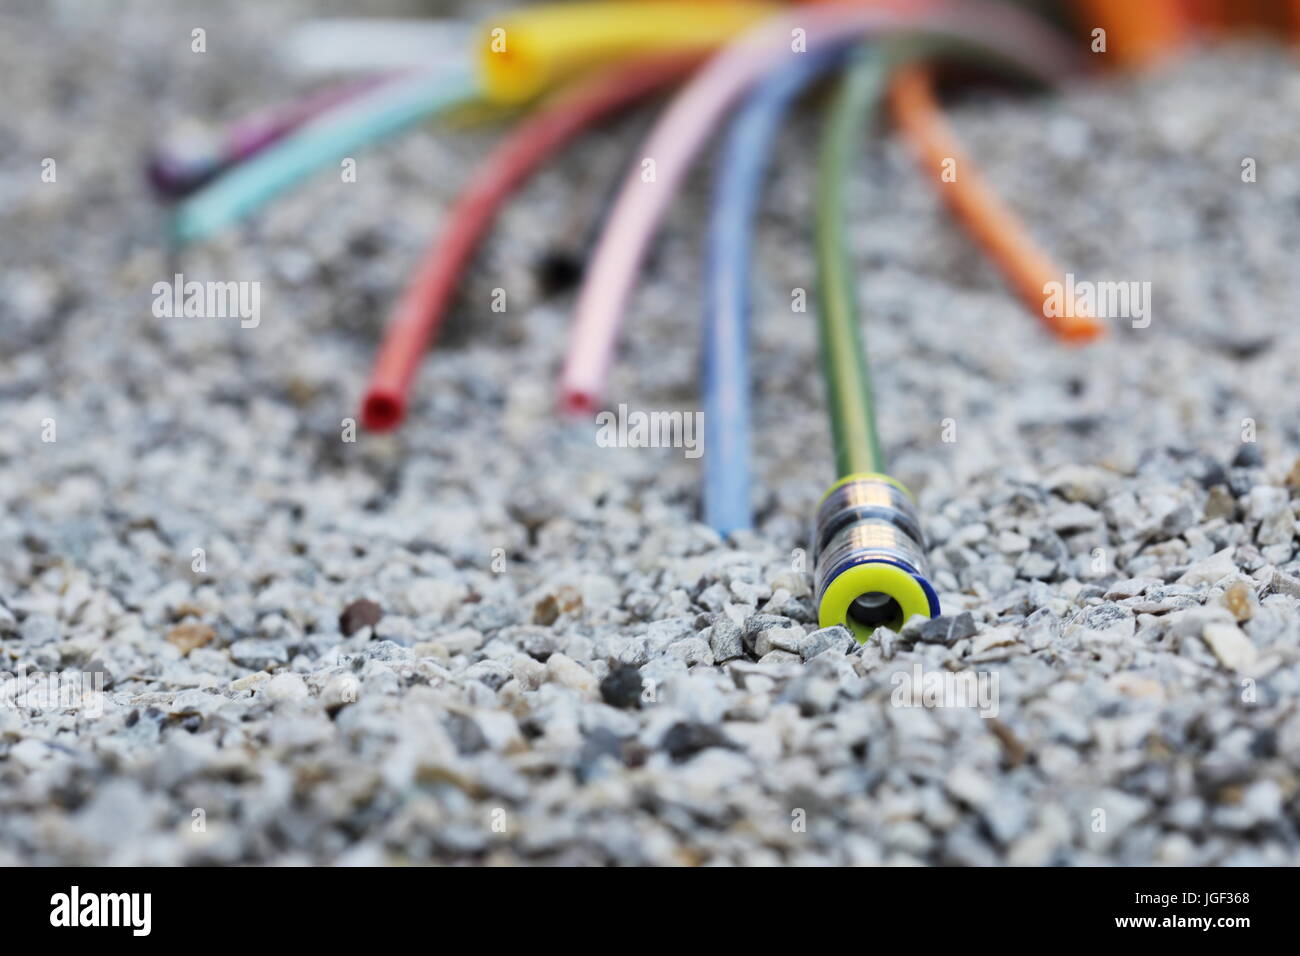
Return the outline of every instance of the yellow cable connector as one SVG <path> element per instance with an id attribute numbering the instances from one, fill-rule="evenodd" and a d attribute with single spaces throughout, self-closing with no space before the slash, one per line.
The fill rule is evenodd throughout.
<path id="1" fill-rule="evenodd" d="M 938 596 L 930 582 L 924 539 L 911 495 L 899 481 L 883 474 L 859 473 L 843 477 L 830 488 L 818 509 L 814 538 L 816 596 L 820 628 L 842 625 L 850 630 L 859 642 L 865 643 L 879 626 L 898 631 L 913 616 L 933 618 L 941 614 Z"/>
<path id="2" fill-rule="evenodd" d="M 522 103 L 582 72 L 629 56 L 706 49 L 722 45 L 780 9 L 779 4 L 731 1 L 707 3 L 654 0 L 650 2 L 604 2 L 546 5 L 507 12 L 482 24 L 478 56 L 483 94 L 487 100 L 499 103 Z"/>

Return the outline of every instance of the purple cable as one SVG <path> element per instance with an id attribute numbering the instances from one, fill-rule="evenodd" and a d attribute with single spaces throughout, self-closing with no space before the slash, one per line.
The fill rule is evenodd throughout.
<path id="1" fill-rule="evenodd" d="M 160 148 L 148 159 L 146 170 L 149 181 L 156 193 L 167 199 L 183 198 L 209 182 L 228 169 L 254 155 L 324 113 L 388 82 L 400 73 L 385 73 L 329 87 L 291 103 L 265 110 L 230 124 L 214 146 L 186 155 Z"/>

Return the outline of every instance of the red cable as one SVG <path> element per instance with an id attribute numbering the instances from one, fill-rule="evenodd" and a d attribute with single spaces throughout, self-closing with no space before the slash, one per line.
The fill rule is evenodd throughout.
<path id="1" fill-rule="evenodd" d="M 634 101 L 684 77 L 703 58 L 700 52 L 643 59 L 601 74 L 524 121 L 495 150 L 457 199 L 445 228 L 429 249 L 390 319 L 362 404 L 361 419 L 366 428 L 382 432 L 396 427 L 404 418 L 409 391 L 421 360 L 441 327 L 459 278 L 506 198 L 549 158 L 587 127 Z"/>

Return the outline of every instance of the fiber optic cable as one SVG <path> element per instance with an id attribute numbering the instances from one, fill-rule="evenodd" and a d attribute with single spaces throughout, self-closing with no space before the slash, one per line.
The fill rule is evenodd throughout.
<path id="1" fill-rule="evenodd" d="M 756 208 L 772 145 L 789 105 L 816 79 L 842 61 L 844 48 L 801 58 L 769 77 L 751 94 L 732 122 L 720 155 L 708 239 L 704 352 L 704 440 L 709 451 L 704 460 L 704 510 L 706 522 L 721 534 L 751 527 L 750 486 L 750 388 L 749 361 L 750 262 Z"/>
<path id="2" fill-rule="evenodd" d="M 791 31 L 801 31 L 808 53 L 817 53 L 830 45 L 864 35 L 905 28 L 939 31 L 992 48 L 1020 61 L 1043 77 L 1054 77 L 1078 62 L 1073 49 L 1063 44 L 1048 27 L 1008 6 L 979 0 L 965 0 L 960 4 L 934 3 L 913 12 L 851 4 L 814 5 L 777 18 L 752 31 L 713 58 L 678 95 L 653 129 L 640 155 L 654 163 L 653 181 L 643 181 L 643 162 L 630 171 L 607 224 L 581 290 L 561 384 L 561 407 L 570 414 L 594 412 L 602 396 L 622 317 L 646 247 L 693 158 L 729 105 L 759 77 L 803 54 L 791 51 Z"/>
<path id="3" fill-rule="evenodd" d="M 818 509 L 814 544 L 816 592 L 820 626 L 846 625 L 861 642 L 867 640 L 878 626 L 898 629 L 914 614 L 932 618 L 940 613 L 938 598 L 929 582 L 923 537 L 911 497 L 904 486 L 884 473 L 885 462 L 878 434 L 870 373 L 855 300 L 855 277 L 847 250 L 844 187 L 867 120 L 883 98 L 899 50 L 863 48 L 842 81 L 823 134 L 816 189 L 815 240 L 818 275 L 818 330 L 839 481 L 830 487 Z"/>
<path id="4" fill-rule="evenodd" d="M 401 423 L 414 377 L 445 316 L 460 276 L 506 198 L 537 168 L 590 125 L 637 100 L 686 76 L 701 60 L 697 53 L 687 53 L 636 60 L 628 65 L 600 72 L 526 120 L 495 150 L 457 199 L 444 230 L 431 246 L 397 306 L 384 337 L 362 404 L 361 417 L 367 428 L 386 431 Z"/>
<path id="5" fill-rule="evenodd" d="M 392 135 L 438 113 L 469 102 L 478 95 L 478 82 L 461 71 L 430 71 L 393 82 L 361 96 L 303 126 L 202 189 L 179 206 L 172 222 L 173 236 L 182 243 L 199 239 L 249 214 L 282 191 L 299 183 L 304 177 L 354 150 Z"/>
<path id="6" fill-rule="evenodd" d="M 692 0 L 656 0 L 652 2 L 623 2 L 566 3 L 525 8 L 485 20 L 479 42 L 479 65 L 485 98 L 499 102 L 522 103 L 582 72 L 629 57 L 694 50 L 701 52 L 721 45 L 779 10 L 777 4 L 731 0 L 707 4 Z"/>
<path id="7" fill-rule="evenodd" d="M 999 267 L 1022 303 L 1056 335 L 1064 341 L 1079 343 L 1093 339 L 1105 331 L 1101 323 L 1072 302 L 1062 315 L 1048 315 L 1046 292 L 1049 283 L 1060 280 L 1064 272 L 1035 243 L 1024 226 L 981 175 L 945 121 L 934 96 L 933 84 L 927 69 L 919 64 L 900 67 L 892 82 L 888 97 L 894 118 L 910 143 L 919 163 L 959 221 Z M 938 173 L 945 163 L 954 162 L 957 175 L 952 182 L 939 182 Z"/>

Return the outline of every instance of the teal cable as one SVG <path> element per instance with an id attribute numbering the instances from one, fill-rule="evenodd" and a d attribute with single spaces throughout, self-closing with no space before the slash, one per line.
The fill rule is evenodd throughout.
<path id="1" fill-rule="evenodd" d="M 468 71 L 425 73 L 382 87 L 322 116 L 214 181 L 178 206 L 172 222 L 172 234 L 181 244 L 205 238 L 217 230 L 243 218 L 322 167 L 343 158 L 355 150 L 395 134 L 431 116 L 476 100 L 479 92 L 478 82 Z"/>

